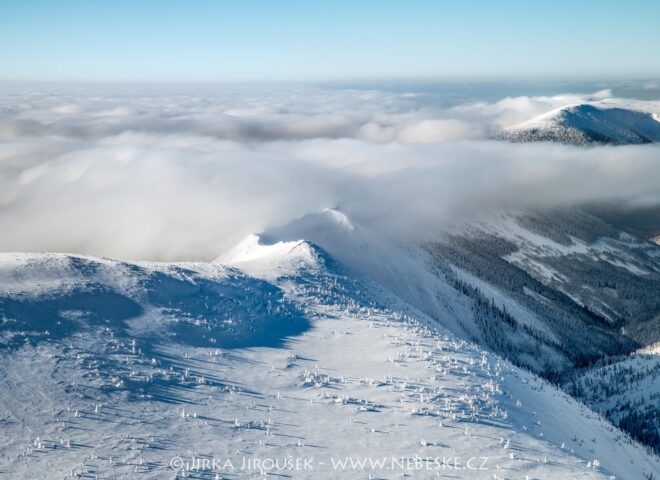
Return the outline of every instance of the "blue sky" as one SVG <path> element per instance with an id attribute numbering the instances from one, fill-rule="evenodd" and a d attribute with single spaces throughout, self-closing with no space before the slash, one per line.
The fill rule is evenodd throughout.
<path id="1" fill-rule="evenodd" d="M 356 80 L 391 79 L 465 80 L 601 80 L 660 77 L 660 2 L 655 0 L 599 1 L 485 1 L 366 0 L 362 1 L 194 0 L 72 1 L 0 0 L 0 80 L 199 81 Z"/>

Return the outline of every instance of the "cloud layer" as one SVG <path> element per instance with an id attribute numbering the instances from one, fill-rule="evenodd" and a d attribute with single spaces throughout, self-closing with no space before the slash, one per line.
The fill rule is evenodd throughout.
<path id="1" fill-rule="evenodd" d="M 487 140 L 495 131 L 564 105 L 611 96 L 607 90 L 595 94 L 507 98 L 497 101 L 450 101 L 427 94 L 288 86 L 202 89 L 169 87 L 157 92 L 145 88 L 83 89 L 45 93 L 34 90 L 8 92 L 0 97 L 0 251 L 65 251 L 134 259 L 177 260 L 212 259 L 252 231 L 280 224 L 306 213 L 337 205 L 348 213 L 398 236 L 432 237 L 458 219 L 490 209 L 563 205 L 605 200 L 654 205 L 660 201 L 660 150 L 657 146 L 580 148 L 549 144 L 515 145 Z"/>

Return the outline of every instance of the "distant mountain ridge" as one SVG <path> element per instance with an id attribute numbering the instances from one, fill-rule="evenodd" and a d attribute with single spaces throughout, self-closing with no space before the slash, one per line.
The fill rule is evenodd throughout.
<path id="1" fill-rule="evenodd" d="M 497 139 L 521 143 L 547 141 L 578 145 L 595 144 L 608 144 L 619 145 L 642 144 L 660 142 L 660 117 L 658 113 L 644 109 L 635 104 L 605 102 L 601 101 L 561 107 L 536 117 L 521 124 L 504 129 L 496 135 Z"/>

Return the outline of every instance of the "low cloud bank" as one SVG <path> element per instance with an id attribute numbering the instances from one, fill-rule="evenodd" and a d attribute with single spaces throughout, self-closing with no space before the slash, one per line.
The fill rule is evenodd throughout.
<path id="1" fill-rule="evenodd" d="M 594 94 L 506 98 L 496 102 L 474 101 L 447 103 L 427 95 L 378 91 L 282 86 L 204 90 L 165 88 L 159 93 L 139 89 L 128 91 L 12 92 L 0 97 L 0 251 L 64 251 L 133 259 L 177 260 L 212 259 L 252 231 L 280 224 L 304 214 L 332 206 L 399 237 L 430 238 L 459 220 L 488 210 L 565 205 L 587 202 L 616 201 L 633 205 L 660 204 L 660 147 L 654 146 L 582 148 L 548 144 L 516 145 L 488 140 L 495 131 L 564 105 L 609 97 L 609 90 Z"/>

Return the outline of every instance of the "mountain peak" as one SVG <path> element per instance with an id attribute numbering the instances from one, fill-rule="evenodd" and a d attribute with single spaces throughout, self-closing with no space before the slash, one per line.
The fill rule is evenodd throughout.
<path id="1" fill-rule="evenodd" d="M 322 255 L 316 246 L 307 241 L 302 239 L 287 241 L 274 240 L 263 234 L 251 234 L 231 249 L 217 258 L 214 262 L 238 268 L 253 276 L 264 278 L 275 278 L 281 276 L 294 274 L 302 269 L 317 270 L 322 264 Z"/>
<path id="2" fill-rule="evenodd" d="M 604 101 L 565 106 L 543 114 L 516 126 L 504 129 L 495 138 L 521 143 L 543 141 L 551 141 L 579 145 L 596 143 L 622 145 L 660 142 L 660 121 L 657 113 L 639 110 L 633 105 L 615 103 Z"/>

